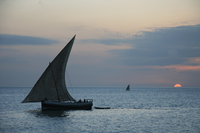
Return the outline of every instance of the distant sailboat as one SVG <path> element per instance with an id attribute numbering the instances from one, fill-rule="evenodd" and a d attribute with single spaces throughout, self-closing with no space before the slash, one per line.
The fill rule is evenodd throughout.
<path id="1" fill-rule="evenodd" d="M 84 99 L 84 101 L 78 100 L 80 101 L 76 101 L 69 93 L 66 86 L 65 79 L 65 72 L 68 59 L 75 39 L 75 35 L 70 41 L 55 58 L 48 66 L 25 99 L 21 102 L 23 103 L 32 102 L 41 102 L 42 110 L 54 109 L 63 110 L 90 110 L 92 109 L 93 101 L 92 99 Z"/>
<path id="2" fill-rule="evenodd" d="M 130 84 L 129 84 L 126 89 L 126 91 L 130 91 Z"/>

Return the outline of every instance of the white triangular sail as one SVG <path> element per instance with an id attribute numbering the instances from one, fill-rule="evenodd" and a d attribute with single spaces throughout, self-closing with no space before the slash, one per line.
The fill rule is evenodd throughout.
<path id="1" fill-rule="evenodd" d="M 70 41 L 55 58 L 49 65 L 36 83 L 29 94 L 28 95 L 22 102 L 22 103 L 29 102 L 40 102 L 44 100 L 57 101 L 75 101 L 75 99 L 71 96 L 67 90 L 67 88 L 65 82 L 65 72 L 67 63 L 73 44 L 75 37 L 75 35 Z"/>

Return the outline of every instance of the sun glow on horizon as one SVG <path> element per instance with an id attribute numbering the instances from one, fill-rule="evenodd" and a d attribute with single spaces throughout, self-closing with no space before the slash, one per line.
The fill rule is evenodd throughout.
<path id="1" fill-rule="evenodd" d="M 175 84 L 174 87 L 182 87 L 182 85 L 180 84 Z"/>

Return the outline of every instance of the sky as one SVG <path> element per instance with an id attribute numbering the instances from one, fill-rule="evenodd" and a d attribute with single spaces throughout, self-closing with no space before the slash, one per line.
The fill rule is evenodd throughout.
<path id="1" fill-rule="evenodd" d="M 168 1 L 155 0 L 151 1 L 147 0 L 103 0 L 99 1 L 95 0 L 19 0 L 0 0 L 0 87 L 32 87 L 36 82 L 48 65 L 75 34 L 76 37 L 66 69 L 66 82 L 68 86 L 125 86 L 129 85 L 134 86 L 163 87 L 172 87 L 176 84 L 180 84 L 184 87 L 200 87 L 200 12 L 200 0 L 166 0 Z"/>

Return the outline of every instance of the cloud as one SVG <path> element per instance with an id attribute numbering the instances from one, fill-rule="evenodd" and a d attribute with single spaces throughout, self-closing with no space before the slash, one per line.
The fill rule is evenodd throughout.
<path id="1" fill-rule="evenodd" d="M 44 38 L 37 37 L 27 36 L 14 35 L 4 34 L 0 34 L 0 45 L 47 45 L 51 44 L 58 43 L 58 41 Z"/>
<path id="2" fill-rule="evenodd" d="M 133 41 L 138 44 L 140 44 L 136 46 L 141 47 L 146 47 L 147 45 L 151 47 L 148 48 L 161 47 L 159 46 L 164 47 L 162 46 L 169 47 L 184 47 L 193 46 L 191 47 L 199 46 L 198 44 L 200 40 L 199 35 L 200 37 L 200 25 L 196 25 L 194 26 L 184 26 L 165 28 L 161 28 L 156 30 L 152 32 L 146 31 L 142 32 L 142 37 L 140 38 L 136 36 L 135 37 Z"/>
<path id="3" fill-rule="evenodd" d="M 200 57 L 200 25 L 195 25 L 193 26 L 184 26 L 174 27 L 162 28 L 156 29 L 152 31 L 146 31 L 140 32 L 140 35 L 134 35 L 134 36 L 130 38 L 114 39 L 95 39 L 85 40 L 82 42 L 88 42 L 99 43 L 107 45 L 109 45 L 130 44 L 132 47 L 132 49 L 123 49 L 111 50 L 110 52 L 115 54 L 116 55 L 117 55 L 116 61 L 121 61 L 124 65 L 137 66 L 158 66 L 179 65 L 179 64 L 186 65 L 191 65 L 195 66 L 200 64 L 198 63 L 187 64 L 189 58 L 196 58 Z"/>
<path id="4" fill-rule="evenodd" d="M 200 38 L 200 25 L 197 25 L 193 26 L 184 26 L 169 28 L 165 28 L 156 30 L 152 32 L 144 32 L 142 33 L 142 37 L 137 37 L 137 36 L 132 40 L 132 44 L 133 44 L 135 49 L 125 50 L 123 50 L 119 51 L 121 56 L 125 56 L 131 58 L 130 60 L 132 60 L 132 64 L 130 65 L 154 65 L 158 66 L 183 64 L 187 62 L 189 58 L 196 58 L 200 57 L 200 44 L 199 46 Z M 138 58 L 140 58 L 140 62 L 142 62 L 143 63 L 138 63 Z M 196 64 L 190 64 L 193 65 L 199 65 L 198 63 Z"/>

